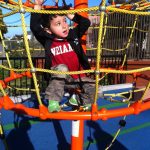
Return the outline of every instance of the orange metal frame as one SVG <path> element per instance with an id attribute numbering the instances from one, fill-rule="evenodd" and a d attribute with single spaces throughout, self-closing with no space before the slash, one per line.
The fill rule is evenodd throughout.
<path id="1" fill-rule="evenodd" d="M 106 120 L 112 118 L 120 117 L 122 116 L 134 114 L 136 115 L 142 112 L 143 111 L 150 109 L 150 98 L 143 102 L 138 101 L 134 103 L 129 107 L 125 108 L 119 108 L 112 110 L 108 110 L 104 108 L 103 108 L 100 110 L 98 110 L 98 106 L 96 105 L 92 105 L 92 111 L 90 112 L 63 112 L 53 113 L 49 113 L 47 107 L 43 105 L 39 105 L 39 109 L 31 108 L 29 108 L 25 106 L 22 104 L 14 104 L 13 102 L 8 95 L 7 95 L 0 98 L 0 108 L 5 108 L 3 109 L 10 110 L 15 111 L 15 112 L 24 114 L 35 117 L 38 117 L 44 120 L 47 119 L 54 119 L 73 120 Z"/>

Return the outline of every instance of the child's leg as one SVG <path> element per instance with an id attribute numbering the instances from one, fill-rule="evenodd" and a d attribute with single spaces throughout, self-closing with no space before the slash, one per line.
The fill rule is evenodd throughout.
<path id="1" fill-rule="evenodd" d="M 49 83 L 48 87 L 46 88 L 45 95 L 45 99 L 52 100 L 54 100 L 60 102 L 64 93 L 64 89 L 65 81 L 63 80 L 52 79 Z"/>
<path id="2" fill-rule="evenodd" d="M 50 112 L 59 111 L 60 111 L 60 108 L 59 103 L 61 100 L 63 96 L 64 92 L 64 87 L 65 81 L 63 80 L 58 80 L 54 79 L 52 80 L 51 80 L 47 88 L 46 89 L 45 94 L 46 94 L 45 98 L 48 99 L 48 104 L 49 102 L 48 108 Z"/>
<path id="3" fill-rule="evenodd" d="M 50 80 L 48 87 L 46 89 L 45 94 L 45 98 L 49 100 L 49 104 L 48 108 L 50 112 L 59 111 L 60 111 L 60 108 L 59 103 L 61 100 L 64 94 L 64 90 L 65 80 L 67 76 L 63 74 L 53 74 L 52 76 L 52 80 Z M 52 67 L 53 70 L 62 71 L 68 71 L 68 69 L 66 65 L 61 64 L 59 65 L 58 65 L 54 67 Z"/>
<path id="4" fill-rule="evenodd" d="M 81 79 L 83 83 L 83 87 L 84 93 L 81 93 L 81 96 L 84 101 L 85 104 L 89 104 L 93 103 L 95 94 L 95 81 L 93 79 L 86 77 L 84 77 Z M 102 97 L 102 94 L 100 86 L 99 87 L 98 96 L 99 98 Z"/>

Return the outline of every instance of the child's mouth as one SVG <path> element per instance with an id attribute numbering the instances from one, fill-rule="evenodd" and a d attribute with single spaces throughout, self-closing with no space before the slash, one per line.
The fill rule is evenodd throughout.
<path id="1" fill-rule="evenodd" d="M 66 30 L 62 32 L 65 34 L 67 34 L 67 30 Z"/>

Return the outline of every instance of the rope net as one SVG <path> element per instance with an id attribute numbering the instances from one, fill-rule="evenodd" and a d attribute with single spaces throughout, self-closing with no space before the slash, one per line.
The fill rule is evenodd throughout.
<path id="1" fill-rule="evenodd" d="M 23 48 L 18 44 L 17 48 L 20 47 L 20 49 L 9 49 L 6 44 L 7 42 L 0 31 L 0 36 L 2 40 L 3 52 L 0 54 L 5 56 L 7 60 L 4 65 L 0 64 L 0 69 L 9 72 L 0 81 L 0 89 L 1 93 L 0 102 L 0 108 L 2 108 L 22 113 L 28 115 L 38 117 L 42 119 L 57 119 L 76 120 L 80 119 L 85 120 L 99 120 L 97 119 L 106 120 L 111 118 L 133 114 L 137 114 L 150 108 L 149 97 L 145 102 L 144 98 L 149 89 L 150 83 L 150 77 L 142 74 L 142 72 L 149 71 L 150 67 L 142 67 L 139 69 L 128 70 L 126 66 L 127 60 L 131 55 L 135 55 L 135 48 L 141 51 L 144 39 L 148 41 L 149 37 L 150 25 L 149 27 L 150 14 L 148 10 L 150 2 L 146 1 L 141 1 L 133 5 L 129 4 L 115 5 L 106 6 L 106 2 L 104 1 L 98 6 L 89 8 L 52 11 L 44 10 L 44 8 L 48 8 L 53 6 L 44 5 L 42 10 L 33 10 L 34 3 L 27 1 L 23 3 L 21 0 L 17 1 L 8 1 L 7 3 L 1 0 L 0 5 L 3 8 L 11 10 L 7 13 L 0 16 L 1 18 L 8 17 L 17 13 L 19 13 L 21 18 L 21 26 L 23 33 L 23 40 L 24 44 Z M 39 49 L 33 48 L 28 40 L 27 25 L 25 18 L 26 13 L 58 14 L 77 13 L 81 13 L 83 12 L 88 12 L 90 17 L 94 15 L 99 19 L 99 23 L 95 21 L 91 26 L 88 33 L 89 33 L 87 45 L 87 54 L 90 54 L 94 56 L 94 62 L 91 58 L 89 60 L 93 69 L 89 70 L 70 72 L 62 72 L 44 69 L 33 63 L 32 55 L 35 51 L 39 52 Z M 44 72 L 54 74 L 69 74 L 67 75 L 84 73 L 93 74 L 95 81 L 95 94 L 94 103 L 92 104 L 91 111 L 83 111 L 79 109 L 77 112 L 67 112 L 63 111 L 56 113 L 50 113 L 47 108 L 43 103 L 41 97 L 41 82 L 39 81 L 38 74 Z M 126 108 L 121 108 L 113 110 L 107 110 L 106 108 L 98 109 L 97 101 L 98 99 L 98 86 L 104 80 L 109 82 L 109 77 L 114 77 L 119 76 L 121 82 L 126 75 L 130 75 L 134 78 L 131 82 L 133 85 L 133 90 L 128 92 L 124 92 L 117 94 L 104 94 L 104 96 L 109 96 L 108 100 L 118 102 L 113 97 L 119 96 L 123 98 L 122 102 L 127 104 Z M 12 89 L 16 91 L 28 91 L 36 93 L 37 100 L 40 108 L 29 108 L 20 103 L 14 103 L 10 97 L 8 89 Z M 20 54 L 26 55 L 28 63 L 26 64 L 22 61 L 20 68 L 16 67 L 12 62 L 10 56 L 15 52 Z M 32 79 L 34 88 L 22 88 L 24 83 L 21 83 L 22 87 L 15 87 L 13 83 L 11 86 L 10 82 L 16 82 L 18 79 L 20 83 L 22 78 L 28 81 Z M 112 65 L 102 65 L 106 55 L 122 56 L 116 59 Z M 137 78 L 143 78 L 147 81 L 147 85 L 143 88 L 136 90 L 135 85 L 137 81 Z M 132 101 L 134 93 L 138 92 L 143 90 L 143 94 L 141 98 L 135 102 Z M 146 48 L 149 49 L 149 42 L 146 42 Z M 128 98 L 124 98 L 124 94 L 129 94 Z M 107 61 L 109 62 L 109 57 Z M 116 61 L 117 59 L 121 60 Z"/>

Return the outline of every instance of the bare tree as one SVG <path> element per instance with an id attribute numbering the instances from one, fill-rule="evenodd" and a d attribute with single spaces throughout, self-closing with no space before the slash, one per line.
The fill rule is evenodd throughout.
<path id="1" fill-rule="evenodd" d="M 7 29 L 7 28 L 4 22 L 2 16 L 0 19 L 0 27 L 2 34 L 2 35 L 8 32 Z M 0 15 L 2 15 L 2 10 L 0 8 Z M 0 40 L 1 42 L 1 38 Z"/>

